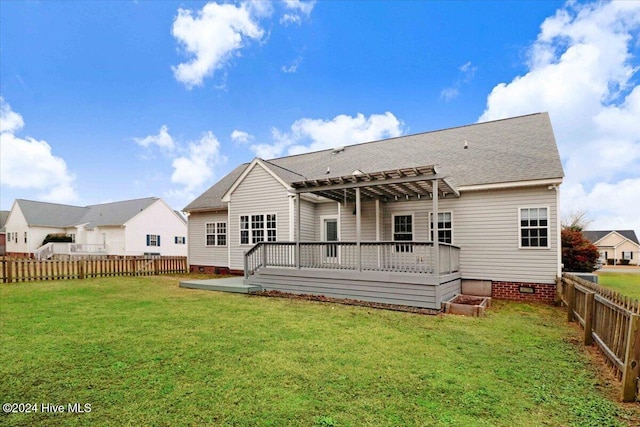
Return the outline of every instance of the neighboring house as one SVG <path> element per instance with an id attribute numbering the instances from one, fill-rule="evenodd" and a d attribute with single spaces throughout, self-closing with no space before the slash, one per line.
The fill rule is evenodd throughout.
<path id="1" fill-rule="evenodd" d="M 50 244 L 48 253 L 89 254 L 128 256 L 148 254 L 186 256 L 187 252 L 186 238 L 187 232 L 187 225 L 184 217 L 169 207 L 161 198 L 147 198 L 94 205 L 83 207 L 41 202 L 19 199 L 15 200 L 6 222 L 7 244 L 7 253 L 19 256 L 37 256 L 42 249 L 43 241 L 48 234 L 64 234 L 71 237 L 72 243 Z"/>
<path id="2" fill-rule="evenodd" d="M 188 215 L 189 260 L 192 271 L 244 270 L 247 283 L 258 284 L 267 289 L 434 308 L 469 285 L 495 297 L 552 301 L 555 295 L 555 279 L 560 273 L 559 187 L 564 174 L 548 114 L 542 113 L 267 160 L 257 159 L 239 166 L 183 209 Z"/>
<path id="3" fill-rule="evenodd" d="M 600 258 L 603 264 L 616 265 L 621 264 L 640 265 L 640 244 L 634 230 L 604 230 L 596 231 L 586 230 L 582 232 L 586 239 L 590 241 L 597 247 L 600 254 Z"/>
<path id="4" fill-rule="evenodd" d="M 6 233 L 5 224 L 6 220 L 8 217 L 9 211 L 0 211 L 0 256 L 4 256 L 6 253 Z"/>

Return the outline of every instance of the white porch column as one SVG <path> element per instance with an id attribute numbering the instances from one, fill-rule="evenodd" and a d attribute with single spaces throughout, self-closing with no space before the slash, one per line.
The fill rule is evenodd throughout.
<path id="1" fill-rule="evenodd" d="M 360 188 L 358 187 L 354 190 L 356 190 L 356 230 L 357 252 L 357 263 L 358 271 L 361 271 L 361 242 L 360 244 L 361 238 L 361 195 Z"/>
<path id="2" fill-rule="evenodd" d="M 432 180 L 432 206 L 433 224 L 432 228 L 433 232 L 434 266 L 434 275 L 439 278 L 439 265 L 440 259 L 439 255 L 438 214 L 438 183 L 437 179 Z"/>
<path id="3" fill-rule="evenodd" d="M 295 225 L 296 233 L 295 239 L 296 245 L 295 255 L 296 261 L 296 268 L 299 269 L 301 268 L 300 255 L 300 247 L 301 225 L 301 194 L 297 192 L 295 201 L 296 205 Z"/>
<path id="4" fill-rule="evenodd" d="M 381 211 L 380 200 L 376 198 L 375 202 L 376 214 L 376 241 L 379 242 L 381 241 Z M 376 250 L 377 254 L 377 266 L 380 270 L 381 266 L 381 248 L 379 245 Z"/>

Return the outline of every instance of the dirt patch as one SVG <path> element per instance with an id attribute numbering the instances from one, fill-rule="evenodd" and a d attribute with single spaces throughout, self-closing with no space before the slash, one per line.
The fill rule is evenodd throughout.
<path id="1" fill-rule="evenodd" d="M 440 315 L 442 314 L 440 310 L 422 308 L 399 305 L 388 304 L 372 302 L 350 299 L 334 298 L 321 295 L 305 294 L 296 294 L 272 290 L 251 293 L 250 296 L 258 296 L 282 298 L 311 301 L 334 303 L 343 305 L 358 306 L 395 311 L 407 312 L 428 315 Z"/>
<path id="2" fill-rule="evenodd" d="M 471 296 L 462 295 L 458 295 L 453 301 L 450 302 L 454 303 L 468 305 L 479 305 L 483 303 L 484 299 Z"/>

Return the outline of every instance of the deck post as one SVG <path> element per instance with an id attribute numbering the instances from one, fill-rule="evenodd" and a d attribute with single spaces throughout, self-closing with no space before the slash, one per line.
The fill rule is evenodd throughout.
<path id="1" fill-rule="evenodd" d="M 301 223 L 301 197 L 300 193 L 296 193 L 296 197 L 295 202 L 296 206 L 295 225 L 296 234 L 295 239 L 296 244 L 295 255 L 295 264 L 297 269 L 301 269 L 300 252 L 300 245 Z"/>
<path id="2" fill-rule="evenodd" d="M 434 258 L 433 256 L 434 264 L 433 272 L 439 283 L 439 271 L 440 267 L 439 256 L 439 241 L 438 218 L 438 180 L 434 179 L 432 182 L 432 205 L 433 224 L 432 226 L 433 236 L 432 240 L 433 242 Z"/>
<path id="3" fill-rule="evenodd" d="M 357 270 L 362 272 L 361 253 L 361 195 L 360 188 L 356 186 L 355 192 L 356 190 L 356 231 L 357 253 Z"/>

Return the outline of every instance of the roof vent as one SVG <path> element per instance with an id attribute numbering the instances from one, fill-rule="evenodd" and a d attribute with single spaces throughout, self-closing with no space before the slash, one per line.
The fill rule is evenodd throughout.
<path id="1" fill-rule="evenodd" d="M 330 167 L 328 166 L 326 170 L 326 174 L 329 174 L 330 172 Z"/>
<path id="2" fill-rule="evenodd" d="M 339 146 L 341 147 L 337 147 L 333 149 L 332 154 L 337 154 L 344 151 L 345 147 L 343 146 Z"/>
<path id="3" fill-rule="evenodd" d="M 464 142 L 464 149 L 468 149 L 468 143 L 466 139 Z"/>

